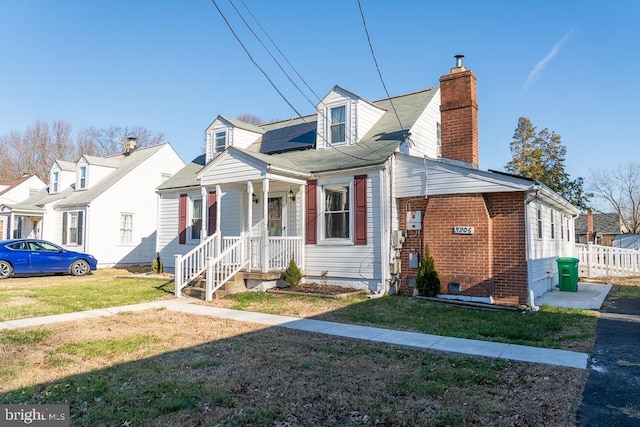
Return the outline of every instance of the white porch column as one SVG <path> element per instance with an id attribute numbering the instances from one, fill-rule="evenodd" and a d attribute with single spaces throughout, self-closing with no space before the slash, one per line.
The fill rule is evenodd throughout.
<path id="1" fill-rule="evenodd" d="M 201 242 L 205 240 L 208 234 L 208 218 L 209 214 L 208 209 L 208 192 L 205 186 L 201 186 L 202 208 L 202 216 L 201 233 L 200 240 Z"/>
<path id="2" fill-rule="evenodd" d="M 221 213 L 222 191 L 220 185 L 216 185 L 216 232 L 218 237 L 216 238 L 217 242 L 217 250 L 216 254 L 220 254 L 221 250 L 221 246 L 222 238 L 220 230 L 221 230 L 221 226 L 222 218 Z"/>
<path id="3" fill-rule="evenodd" d="M 15 216 L 13 212 L 13 210 L 10 214 L 9 219 L 9 223 L 7 229 L 7 239 L 12 239 L 14 238 L 13 233 L 14 235 L 13 230 L 15 227 Z M 22 236 L 18 236 L 19 239 Z"/>
<path id="4" fill-rule="evenodd" d="M 304 270 L 305 268 L 306 239 L 306 184 L 302 184 L 300 188 L 300 207 L 298 211 L 299 218 L 299 222 L 301 225 L 301 229 L 300 227 L 302 237 L 301 248 L 300 261 L 300 268 Z"/>
<path id="5" fill-rule="evenodd" d="M 269 178 L 263 178 L 263 191 L 262 220 L 262 227 L 261 233 L 263 240 L 263 244 L 262 251 L 263 259 L 262 272 L 265 273 L 268 271 L 269 257 L 269 247 L 268 224 L 268 204 L 269 182 Z"/>
<path id="6" fill-rule="evenodd" d="M 252 228 L 251 223 L 252 217 L 253 195 L 253 185 L 251 181 L 247 181 L 247 198 L 246 202 L 247 210 L 246 226 L 244 231 L 249 235 L 249 261 L 247 269 L 251 273 L 251 268 L 254 261 L 252 258 L 253 253 L 252 240 Z"/>

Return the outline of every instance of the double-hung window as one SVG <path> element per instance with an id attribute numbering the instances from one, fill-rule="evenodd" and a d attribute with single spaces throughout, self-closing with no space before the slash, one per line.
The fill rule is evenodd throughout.
<path id="1" fill-rule="evenodd" d="M 72 245 L 82 245 L 83 227 L 83 211 L 71 211 L 69 212 L 63 212 L 63 218 L 62 233 L 63 237 L 62 242 L 65 245 L 69 244 Z"/>
<path id="2" fill-rule="evenodd" d="M 350 183 L 343 184 L 332 184 L 323 186 L 324 198 L 324 239 L 350 239 Z"/>
<path id="3" fill-rule="evenodd" d="M 550 224 L 551 230 L 550 228 L 551 234 L 551 239 L 555 239 L 555 212 L 552 208 L 550 211 Z"/>
<path id="4" fill-rule="evenodd" d="M 215 150 L 215 151 L 219 153 L 224 151 L 226 147 L 226 143 L 227 135 L 225 131 L 221 131 L 223 132 L 215 132 L 214 138 Z"/>
<path id="5" fill-rule="evenodd" d="M 343 104 L 342 106 L 335 107 L 330 109 L 330 143 L 335 144 L 346 143 L 346 108 Z"/>
<path id="6" fill-rule="evenodd" d="M 543 234 L 542 213 L 542 206 L 539 202 L 536 204 L 537 218 L 537 230 L 538 238 L 542 240 Z"/>
<path id="7" fill-rule="evenodd" d="M 203 214 L 202 198 L 195 198 L 191 200 L 191 214 L 190 229 L 189 236 L 192 241 L 199 241 L 201 237 Z"/>
<path id="8" fill-rule="evenodd" d="M 442 153 L 441 132 L 441 125 L 438 121 L 438 123 L 436 123 L 436 143 L 437 157 L 440 158 L 442 157 Z"/>
<path id="9" fill-rule="evenodd" d="M 80 172 L 79 187 L 81 189 L 85 189 L 86 187 L 86 178 L 87 168 L 84 166 L 80 168 Z"/>
<path id="10" fill-rule="evenodd" d="M 59 183 L 59 172 L 55 171 L 57 172 L 53 172 L 53 182 L 52 186 L 53 188 L 52 192 L 55 193 L 59 192 L 58 191 Z"/>
<path id="11" fill-rule="evenodd" d="M 131 244 L 133 240 L 132 238 L 133 230 L 133 214 L 129 213 L 121 213 L 120 228 L 120 244 Z"/>

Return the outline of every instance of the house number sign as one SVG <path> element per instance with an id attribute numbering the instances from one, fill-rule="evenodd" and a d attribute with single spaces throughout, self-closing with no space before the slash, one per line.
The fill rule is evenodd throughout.
<path id="1" fill-rule="evenodd" d="M 474 234 L 474 227 L 466 226 L 457 226 L 453 227 L 453 233 L 456 234 L 470 235 Z"/>

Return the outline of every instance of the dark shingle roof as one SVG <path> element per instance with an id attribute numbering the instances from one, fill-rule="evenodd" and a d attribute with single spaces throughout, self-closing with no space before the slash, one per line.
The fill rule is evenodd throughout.
<path id="1" fill-rule="evenodd" d="M 620 215 L 616 213 L 611 213 L 609 214 L 593 214 L 593 222 L 594 232 L 601 235 L 604 234 L 621 234 L 621 222 Z M 575 221 L 575 233 L 578 235 L 587 235 L 587 214 L 582 214 Z"/>

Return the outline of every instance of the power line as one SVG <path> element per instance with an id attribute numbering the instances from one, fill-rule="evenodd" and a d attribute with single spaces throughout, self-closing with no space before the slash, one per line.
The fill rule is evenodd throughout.
<path id="1" fill-rule="evenodd" d="M 385 83 L 375 55 L 371 40 L 360 0 L 357 0 L 366 36 L 370 49 L 375 65 L 377 71 L 382 84 L 388 99 L 391 105 L 397 119 L 401 130 L 405 130 L 404 129 L 397 111 L 391 99 L 391 97 Z"/>
<path id="2" fill-rule="evenodd" d="M 271 37 L 266 30 L 244 2 L 243 0 L 240 1 L 256 23 L 282 57 L 300 79 L 316 98 L 321 105 L 327 109 L 329 108 L 314 91 L 293 65 Z M 315 109 L 317 107 L 302 91 L 292 80 L 287 72 L 283 68 L 279 62 L 270 51 L 242 16 L 231 0 L 230 2 L 242 20 L 252 33 L 290 81 Z M 355 143 L 360 143 L 373 152 L 373 148 L 363 141 L 359 140 L 354 129 L 350 127 L 349 129 Z M 329 146 L 335 148 L 332 144 L 327 141 L 325 137 L 321 137 Z M 324 112 L 321 110 L 320 115 L 326 120 L 327 118 Z"/>
<path id="3" fill-rule="evenodd" d="M 214 6 L 237 41 L 241 46 L 251 61 L 265 77 L 280 96 L 298 116 L 305 124 L 309 124 L 302 115 L 293 105 L 279 89 L 263 68 L 258 64 L 233 28 L 215 0 L 211 0 Z M 332 144 L 322 135 L 318 134 L 317 129 L 314 129 L 314 133 L 321 138 L 329 146 L 342 154 L 359 160 L 366 161 L 377 160 L 375 159 L 367 159 L 344 152 Z M 230 0 L 230 2 L 236 11 L 239 13 L 237 9 Z M 243 22 L 247 23 L 243 18 Z"/>

